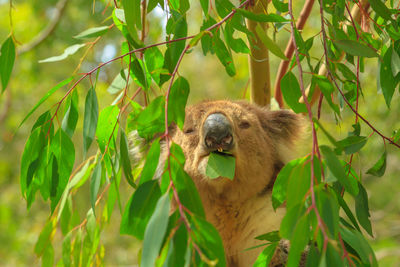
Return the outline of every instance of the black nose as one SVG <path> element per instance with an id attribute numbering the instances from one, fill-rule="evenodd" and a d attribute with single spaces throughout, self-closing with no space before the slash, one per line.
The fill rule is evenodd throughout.
<path id="1" fill-rule="evenodd" d="M 228 151 L 233 148 L 233 144 L 232 127 L 229 121 L 226 116 L 220 113 L 213 113 L 207 117 L 203 125 L 203 129 L 204 143 L 207 148 L 212 151 L 218 150 L 218 151 L 222 152 L 223 150 Z"/>

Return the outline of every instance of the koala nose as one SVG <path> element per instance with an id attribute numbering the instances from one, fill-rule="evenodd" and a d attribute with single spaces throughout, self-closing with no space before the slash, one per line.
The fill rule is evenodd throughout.
<path id="1" fill-rule="evenodd" d="M 205 137 L 204 142 L 206 148 L 212 151 L 218 150 L 218 151 L 222 152 L 223 150 L 227 151 L 232 149 L 233 145 L 232 126 L 226 116 L 220 113 L 213 113 L 207 117 L 203 125 L 203 136 Z"/>

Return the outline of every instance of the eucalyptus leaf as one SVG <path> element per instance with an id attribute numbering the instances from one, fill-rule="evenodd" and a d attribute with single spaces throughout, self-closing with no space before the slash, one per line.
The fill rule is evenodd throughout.
<path id="1" fill-rule="evenodd" d="M 72 81 L 73 77 L 70 77 L 62 81 L 48 91 L 38 102 L 29 112 L 22 121 L 19 125 L 18 128 L 19 129 L 24 122 L 31 116 L 34 111 L 56 91 Z"/>
<path id="2" fill-rule="evenodd" d="M 86 97 L 85 104 L 84 118 L 83 127 L 83 140 L 84 158 L 94 138 L 96 131 L 98 119 L 98 102 L 96 93 L 94 88 L 92 87 L 91 87 L 88 92 Z"/>
<path id="3" fill-rule="evenodd" d="M 76 44 L 69 47 L 67 47 L 61 55 L 57 56 L 50 57 L 42 60 L 39 60 L 39 63 L 55 62 L 60 61 L 65 59 L 69 56 L 74 54 L 81 48 L 87 45 L 85 44 Z"/>
<path id="4" fill-rule="evenodd" d="M 103 26 L 99 27 L 94 27 L 86 30 L 82 32 L 75 36 L 74 37 L 74 38 L 79 39 L 84 39 L 96 37 L 102 36 L 104 34 L 109 30 L 110 26 Z"/>
<path id="5" fill-rule="evenodd" d="M 361 56 L 369 58 L 378 57 L 378 55 L 375 50 L 359 42 L 353 40 L 349 40 L 347 39 L 345 40 L 335 40 L 334 43 L 336 45 L 341 49 L 347 53 L 354 56 Z"/>
<path id="6" fill-rule="evenodd" d="M 285 74 L 281 81 L 281 90 L 286 103 L 290 106 L 295 113 L 303 113 L 307 112 L 307 109 L 304 103 L 300 103 L 299 100 L 301 98 L 302 94 L 299 83 L 298 83 L 297 79 L 294 74 L 290 71 Z"/>
<path id="7" fill-rule="evenodd" d="M 90 188 L 90 196 L 92 208 L 92 209 L 95 214 L 95 207 L 97 199 L 98 191 L 99 191 L 102 173 L 102 170 L 101 161 L 99 157 L 97 164 L 95 165 L 91 179 Z"/>
<path id="8" fill-rule="evenodd" d="M 15 51 L 15 46 L 12 37 L 12 35 L 5 40 L 0 49 L 0 78 L 2 85 L 2 91 L 3 93 L 8 84 L 12 71 L 14 64 L 16 54 Z"/>
<path id="9" fill-rule="evenodd" d="M 379 177 L 383 176 L 384 172 L 385 174 L 387 159 L 387 154 L 386 149 L 385 151 L 381 156 L 378 161 L 374 164 L 374 166 L 370 168 L 367 172 L 369 174 Z"/>
<path id="10" fill-rule="evenodd" d="M 141 260 L 141 266 L 154 266 L 155 261 L 159 253 L 160 247 L 161 249 L 163 239 L 167 229 L 169 213 L 170 209 L 170 203 L 169 194 L 167 193 L 160 197 L 157 203 L 155 210 L 148 223 L 145 231 L 144 236 L 143 246 Z"/>
<path id="11" fill-rule="evenodd" d="M 220 177 L 224 177 L 233 180 L 235 173 L 235 157 L 234 157 L 230 155 L 220 153 L 212 152 L 209 156 L 207 165 L 206 170 L 206 174 L 209 178 L 214 179 Z"/>
<path id="12" fill-rule="evenodd" d="M 280 58 L 284 60 L 288 60 L 284 53 L 281 50 L 277 44 L 271 39 L 268 36 L 259 24 L 258 23 L 255 29 L 257 34 L 257 35 L 265 46 L 269 49 L 270 53 L 271 52 Z"/>
<path id="13" fill-rule="evenodd" d="M 245 17 L 252 20 L 260 22 L 289 22 L 289 20 L 277 14 L 272 13 L 270 14 L 261 14 L 263 13 L 258 14 L 249 11 L 245 9 L 238 8 L 236 11 L 241 14 Z"/>
<path id="14" fill-rule="evenodd" d="M 153 180 L 142 184 L 136 190 L 126 205 L 125 209 L 123 213 L 121 222 L 120 231 L 121 234 L 127 234 L 132 235 L 141 240 L 143 240 L 146 227 L 161 195 L 160 188 L 157 181 Z"/>
<path id="15" fill-rule="evenodd" d="M 365 189 L 360 182 L 359 184 L 358 182 L 359 189 L 359 193 L 355 198 L 355 205 L 356 215 L 359 222 L 362 227 L 367 231 L 370 236 L 373 236 L 372 231 L 371 223 L 369 217 L 370 217 L 368 201 L 368 197 L 367 193 Z"/>
<path id="16" fill-rule="evenodd" d="M 344 168 L 334 153 L 329 147 L 325 146 L 320 146 L 320 149 L 326 160 L 326 163 L 328 167 L 332 173 L 339 181 L 349 193 L 355 196 L 358 194 L 358 182 L 352 177 L 347 176 L 344 170 Z"/>

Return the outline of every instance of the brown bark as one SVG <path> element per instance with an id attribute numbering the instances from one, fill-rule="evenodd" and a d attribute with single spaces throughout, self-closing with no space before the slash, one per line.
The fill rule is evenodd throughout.
<path id="1" fill-rule="evenodd" d="M 269 25 L 266 23 L 261 23 L 251 20 L 247 20 L 247 27 L 254 35 L 256 37 L 251 40 L 250 47 L 251 53 L 249 56 L 250 82 L 251 88 L 250 101 L 259 105 L 264 106 L 269 105 L 271 96 L 270 73 L 269 54 L 267 48 L 258 37 L 256 33 L 255 29 L 258 23 L 265 31 Z M 249 7 L 249 10 L 255 13 L 265 13 L 266 11 L 269 0 L 256 0 L 254 5 Z"/>

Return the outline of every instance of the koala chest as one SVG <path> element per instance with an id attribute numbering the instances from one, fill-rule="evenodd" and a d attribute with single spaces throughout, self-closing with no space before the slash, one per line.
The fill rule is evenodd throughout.
<path id="1" fill-rule="evenodd" d="M 261 197 L 256 197 L 248 200 L 242 203 L 227 203 L 217 199 L 203 201 L 206 212 L 207 219 L 214 225 L 221 235 L 225 251 L 228 266 L 233 267 L 252 266 L 258 255 L 264 247 L 248 250 L 247 249 L 262 244 L 262 241 L 256 240 L 255 237 L 262 234 L 279 229 L 279 226 L 284 214 L 284 209 L 279 209 L 275 212 L 272 207 L 269 195 Z"/>

